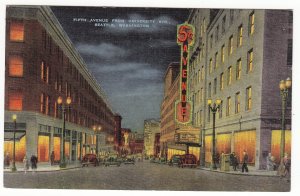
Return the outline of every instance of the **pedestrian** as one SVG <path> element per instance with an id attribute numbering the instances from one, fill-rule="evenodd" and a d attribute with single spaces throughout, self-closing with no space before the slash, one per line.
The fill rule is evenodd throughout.
<path id="1" fill-rule="evenodd" d="M 38 160 L 36 156 L 34 155 L 32 155 L 30 160 L 31 162 L 31 167 L 33 171 L 34 172 L 35 172 L 37 168 L 37 164 Z"/>
<path id="2" fill-rule="evenodd" d="M 274 169 L 274 161 L 273 160 L 274 158 L 271 153 L 269 153 L 266 159 L 267 161 L 267 170 L 269 171 L 273 171 Z"/>
<path id="3" fill-rule="evenodd" d="M 236 171 L 237 169 L 237 167 L 239 163 L 237 156 L 235 153 L 236 152 L 231 153 L 233 154 L 232 163 L 233 170 Z"/>
<path id="4" fill-rule="evenodd" d="M 287 178 L 288 183 L 290 180 L 290 171 L 291 163 L 291 159 L 289 158 L 287 153 L 286 152 L 283 160 L 284 170 L 284 177 L 288 177 Z"/>
<path id="5" fill-rule="evenodd" d="M 242 172 L 246 171 L 247 173 L 248 171 L 248 165 L 247 167 L 249 157 L 248 156 L 247 152 L 244 150 L 243 154 L 243 158 L 242 162 L 243 160 L 242 165 Z"/>
<path id="6" fill-rule="evenodd" d="M 53 150 L 50 156 L 51 164 L 51 166 L 54 165 L 55 157 L 54 151 Z"/>
<path id="7" fill-rule="evenodd" d="M 26 154 L 23 159 L 24 170 L 25 174 L 26 174 L 29 169 L 29 159 L 28 161 Z"/>
<path id="8" fill-rule="evenodd" d="M 4 168 L 9 168 L 10 166 L 10 157 L 8 152 L 7 152 L 4 158 Z"/>

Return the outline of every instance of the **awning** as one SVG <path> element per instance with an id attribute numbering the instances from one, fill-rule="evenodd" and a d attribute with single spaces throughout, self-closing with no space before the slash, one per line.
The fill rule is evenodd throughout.
<path id="1" fill-rule="evenodd" d="M 14 137 L 14 132 L 4 132 L 4 140 L 7 141 L 13 141 Z M 16 132 L 15 135 L 15 140 L 19 141 L 22 137 L 26 135 L 26 132 Z"/>

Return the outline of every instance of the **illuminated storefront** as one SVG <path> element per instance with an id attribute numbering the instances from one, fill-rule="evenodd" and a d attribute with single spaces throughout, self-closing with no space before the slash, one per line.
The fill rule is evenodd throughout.
<path id="1" fill-rule="evenodd" d="M 59 161 L 60 159 L 60 154 L 61 146 L 61 142 L 60 144 L 61 140 L 60 137 L 54 137 L 53 140 L 53 148 L 55 161 Z"/>
<path id="2" fill-rule="evenodd" d="M 70 142 L 69 141 L 65 141 L 65 155 L 66 159 L 69 159 L 70 155 Z"/>
<path id="3" fill-rule="evenodd" d="M 180 155 L 185 154 L 185 150 L 174 149 L 172 148 L 168 148 L 168 149 L 167 153 L 168 151 L 167 158 L 169 161 L 170 159 L 173 155 Z"/>
<path id="4" fill-rule="evenodd" d="M 278 164 L 280 161 L 280 153 L 281 135 L 281 130 L 272 130 L 271 148 L 272 157 L 273 155 L 275 158 L 275 160 Z M 291 154 L 291 132 L 290 130 L 286 130 L 285 133 L 285 150 L 284 152 L 289 154 L 290 156 Z"/>
<path id="5" fill-rule="evenodd" d="M 23 159 L 26 153 L 26 136 L 23 136 L 20 140 L 16 140 L 15 145 L 15 157 L 16 161 L 20 162 L 24 160 Z M 13 152 L 13 141 L 4 141 L 4 155 L 6 155 L 8 153 L 11 160 L 12 160 Z"/>
<path id="6" fill-rule="evenodd" d="M 243 157 L 243 151 L 245 150 L 247 153 L 249 157 L 249 163 L 250 163 L 254 164 L 255 162 L 256 141 L 256 131 L 254 130 L 250 130 L 252 131 L 247 131 L 235 132 L 234 137 L 234 150 L 240 162 L 242 161 Z"/>
<path id="7" fill-rule="evenodd" d="M 49 156 L 50 140 L 49 136 L 39 135 L 38 138 L 38 158 L 39 162 L 45 162 L 49 161 Z"/>
<path id="8" fill-rule="evenodd" d="M 217 150 L 216 150 L 218 154 L 221 154 L 223 152 L 226 154 L 230 154 L 231 152 L 231 133 L 227 134 L 217 134 L 216 139 L 216 146 Z"/>

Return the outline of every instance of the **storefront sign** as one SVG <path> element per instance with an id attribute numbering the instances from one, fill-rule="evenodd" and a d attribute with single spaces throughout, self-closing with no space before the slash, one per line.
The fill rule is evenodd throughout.
<path id="1" fill-rule="evenodd" d="M 176 133 L 175 136 L 175 143 L 178 144 L 196 144 L 200 145 L 200 139 L 199 135 L 192 133 Z"/>
<path id="2" fill-rule="evenodd" d="M 175 113 L 177 122 L 185 124 L 190 123 L 192 114 L 192 110 L 191 103 L 190 101 L 187 101 L 188 91 L 188 84 L 189 62 L 189 49 L 194 43 L 194 27 L 189 24 L 185 23 L 183 24 L 178 26 L 177 31 L 177 42 L 181 47 L 181 52 L 180 73 L 180 100 L 177 100 L 175 104 Z"/>

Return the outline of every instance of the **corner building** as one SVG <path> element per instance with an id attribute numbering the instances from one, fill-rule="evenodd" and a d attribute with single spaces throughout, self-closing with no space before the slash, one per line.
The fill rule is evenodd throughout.
<path id="1" fill-rule="evenodd" d="M 85 153 L 97 153 L 100 147 L 98 138 L 102 134 L 106 135 L 105 144 L 113 146 L 114 124 L 114 114 L 100 86 L 87 69 L 86 65 L 49 7 L 45 6 L 7 6 L 6 15 L 6 43 L 5 66 L 5 108 L 4 153 L 9 153 L 12 157 L 12 151 L 14 124 L 12 120 L 12 115 L 17 114 L 16 127 L 16 161 L 22 161 L 25 156 L 37 155 L 39 162 L 50 162 L 50 154 L 54 150 L 56 162 L 60 160 L 61 146 L 62 141 L 65 147 L 65 156 L 70 161 L 80 160 Z M 56 100 L 60 95 L 65 103 L 67 97 L 71 97 L 72 102 L 66 110 L 66 124 L 64 133 L 63 128 L 62 111 Z M 62 133 L 65 141 L 62 140 Z"/>
<path id="2" fill-rule="evenodd" d="M 223 9 L 219 10 L 193 9 L 190 14 L 188 22 L 196 27 L 196 37 L 200 40 L 194 47 L 192 56 L 190 60 L 192 64 L 190 83 L 190 95 L 189 99 L 194 101 L 194 124 L 201 127 L 204 136 L 202 144 L 204 149 L 202 155 L 207 165 L 211 164 L 212 140 L 212 115 L 207 104 L 207 99 L 211 98 L 212 100 L 221 99 L 222 103 L 219 111 L 216 115 L 216 139 L 217 151 L 220 155 L 222 151 L 226 153 L 236 152 L 241 161 L 244 149 L 248 152 L 250 164 L 254 165 L 256 169 L 266 168 L 266 157 L 270 151 L 279 162 L 281 119 L 281 100 L 279 86 L 279 81 L 292 76 L 292 46 L 293 12 L 286 10 L 241 10 Z M 287 101 L 286 124 L 286 137 L 285 152 L 290 154 L 291 148 L 291 95 Z"/>

